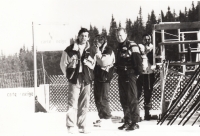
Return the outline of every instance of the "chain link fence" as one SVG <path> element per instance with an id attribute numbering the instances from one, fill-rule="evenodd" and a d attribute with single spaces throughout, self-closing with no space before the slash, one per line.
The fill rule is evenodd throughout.
<path id="1" fill-rule="evenodd" d="M 60 75 L 51 75 L 53 76 L 49 76 L 50 80 L 50 94 L 49 98 L 50 102 L 50 111 L 54 109 L 55 110 L 59 112 L 66 112 L 67 110 L 67 100 L 68 82 L 66 78 L 64 76 Z M 171 101 L 172 97 L 174 100 L 179 94 L 182 89 L 187 83 L 187 80 L 191 77 L 187 76 L 184 76 L 178 73 L 176 69 L 172 68 L 170 68 L 167 75 L 166 79 L 165 88 L 165 100 L 167 101 Z M 109 96 L 110 103 L 110 107 L 112 111 L 122 111 L 121 105 L 119 101 L 118 80 L 118 75 L 115 73 L 113 78 L 111 82 Z M 156 84 L 155 82 L 152 98 L 152 110 L 159 110 L 160 108 L 161 95 L 160 86 L 159 70 L 155 72 L 156 80 Z M 92 85 L 90 97 L 90 104 L 89 111 L 97 111 L 94 100 L 93 89 L 93 85 Z M 143 95 L 140 99 L 139 104 L 140 109 L 143 109 Z M 180 79 L 180 84 L 178 84 L 178 83 Z"/>
<path id="2" fill-rule="evenodd" d="M 6 73 L 0 74 L 0 88 L 16 88 L 21 87 L 25 88 L 34 87 L 34 70 L 30 71 L 21 72 L 11 73 Z M 46 71 L 44 73 L 43 69 L 38 69 L 37 72 L 37 85 L 39 86 L 41 84 L 47 83 L 49 82 L 48 79 Z M 47 78 L 44 78 L 44 74 L 45 76 Z"/>
<path id="3" fill-rule="evenodd" d="M 49 77 L 45 71 L 45 79 L 44 77 L 44 73 L 42 69 L 38 69 L 37 72 L 37 76 L 38 86 L 45 83 L 50 85 L 49 86 L 49 110 L 55 110 L 59 112 L 66 112 L 67 110 L 67 100 L 68 82 L 66 78 L 62 75 L 49 75 Z M 187 76 L 179 74 L 180 69 L 170 67 L 168 71 L 168 74 L 166 78 L 165 89 L 165 100 L 170 102 L 172 98 L 175 99 L 186 84 L 190 76 Z M 27 87 L 34 87 L 34 71 L 27 71 L 23 72 L 13 73 L 0 74 L 0 88 L 6 88 Z M 115 73 L 113 78 L 111 82 L 110 89 L 109 93 L 110 107 L 112 111 L 120 111 L 122 110 L 121 105 L 119 100 L 118 81 L 118 75 Z M 155 72 L 156 82 L 154 86 L 154 88 L 152 98 L 152 109 L 155 110 L 159 110 L 160 108 L 161 95 L 160 86 L 159 70 Z M 92 111 L 97 111 L 94 100 L 93 89 L 93 84 L 91 88 L 90 101 L 90 105 L 89 110 Z M 139 104 L 140 109 L 143 109 L 143 95 L 140 99 Z M 180 85 L 179 83 L 180 80 Z"/>

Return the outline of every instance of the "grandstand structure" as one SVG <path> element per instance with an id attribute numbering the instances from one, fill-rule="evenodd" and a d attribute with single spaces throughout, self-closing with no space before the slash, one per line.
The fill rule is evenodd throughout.
<path id="1" fill-rule="evenodd" d="M 173 124 L 179 116 L 187 110 L 186 114 L 190 114 L 192 116 L 199 108 L 198 101 L 200 96 L 199 89 L 200 91 L 199 84 L 199 79 L 200 73 L 199 69 L 200 60 L 199 56 L 200 50 L 200 22 L 174 22 L 176 23 L 170 22 L 166 22 L 154 25 L 153 30 L 154 57 L 153 63 L 161 66 L 160 72 L 160 83 L 161 97 L 160 106 L 161 112 L 160 114 L 161 118 L 158 123 L 162 124 L 170 115 L 171 118 L 168 124 Z M 174 90 L 173 97 L 171 98 L 169 106 L 166 106 L 166 95 L 167 91 L 166 84 L 170 66 L 172 67 L 177 66 L 180 68 L 175 72 L 179 75 L 179 79 L 181 82 L 182 77 L 186 77 L 188 81 L 183 87 L 184 88 L 179 87 L 180 82 L 176 85 L 179 90 L 180 91 Z M 172 52 L 179 54 L 181 59 L 178 61 L 169 62 L 166 58 L 166 46 L 170 46 L 168 45 L 178 46 L 178 52 Z M 170 33 L 165 32 L 169 30 L 177 30 L 178 34 L 175 39 L 165 39 L 165 35 Z M 196 39 L 185 39 L 185 34 L 192 34 L 192 33 L 196 34 Z M 156 32 L 161 32 L 161 40 L 157 45 L 156 40 Z M 157 55 L 155 52 L 156 47 L 160 49 L 160 51 Z M 196 54 L 195 59 L 192 59 L 192 54 Z M 195 110 L 195 112 L 190 113 Z M 196 46 L 193 45 L 196 44 Z M 189 120 L 189 118 L 186 119 Z"/>

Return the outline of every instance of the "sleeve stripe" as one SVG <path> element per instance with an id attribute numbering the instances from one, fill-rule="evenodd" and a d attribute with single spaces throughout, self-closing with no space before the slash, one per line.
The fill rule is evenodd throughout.
<path id="1" fill-rule="evenodd" d="M 132 47 L 132 52 L 136 53 L 140 53 L 139 48 L 137 46 L 133 46 L 135 47 Z"/>

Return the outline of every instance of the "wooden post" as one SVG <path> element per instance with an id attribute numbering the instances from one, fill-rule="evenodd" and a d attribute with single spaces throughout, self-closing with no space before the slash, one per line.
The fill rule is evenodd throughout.
<path id="1" fill-rule="evenodd" d="M 192 62 L 191 47 L 189 43 L 188 49 L 186 50 L 188 50 L 187 55 L 187 60 L 188 62 Z"/>
<path id="2" fill-rule="evenodd" d="M 199 10 L 198 15 L 198 19 L 200 22 L 200 1 L 198 1 L 198 10 L 199 8 L 198 12 Z M 197 53 L 196 57 L 196 61 L 200 61 L 200 53 Z M 197 40 L 200 40 L 200 28 L 197 34 Z M 200 44 L 198 43 L 197 47 L 198 49 L 196 50 L 200 50 Z M 198 66 L 197 64 L 195 67 L 195 70 Z"/>
<path id="3" fill-rule="evenodd" d="M 165 104 L 165 94 L 164 90 L 166 89 L 164 89 L 165 83 L 165 73 L 166 75 L 165 70 L 166 72 L 165 67 L 166 66 L 164 61 L 165 59 L 165 45 L 161 45 L 161 56 L 162 56 L 161 60 L 163 64 L 162 67 L 163 65 L 163 67 L 160 72 L 160 77 L 161 83 L 160 88 L 161 86 L 160 90 L 161 88 L 161 104 L 160 102 L 161 106 L 160 104 L 161 108 L 161 116 L 165 113 L 166 109 Z M 161 30 L 161 41 L 164 42 L 165 42 L 164 30 Z"/>
<path id="4" fill-rule="evenodd" d="M 156 38 L 155 35 L 155 31 L 154 28 L 152 34 L 153 32 L 153 42 L 152 40 L 153 44 L 153 65 L 156 65 L 155 57 L 156 57 L 155 51 L 156 47 L 155 38 Z"/>
<path id="5" fill-rule="evenodd" d="M 200 22 L 200 1 L 198 1 L 198 10 L 199 8 L 198 12 L 199 10 L 198 15 L 198 19 Z"/>
<path id="6" fill-rule="evenodd" d="M 161 54 L 162 58 L 161 61 L 165 60 L 165 45 L 161 45 Z M 165 39 L 164 30 L 161 30 L 161 41 L 164 42 L 165 42 Z"/>
<path id="7" fill-rule="evenodd" d="M 44 86 L 44 90 L 45 104 L 45 109 L 47 112 L 47 108 L 46 97 L 46 89 L 45 85 L 46 87 L 46 82 L 45 71 L 44 64 L 43 53 L 41 53 L 42 57 L 42 62 L 43 76 Z"/>
<path id="8" fill-rule="evenodd" d="M 162 68 L 163 67 L 160 72 L 160 77 L 161 83 L 160 88 L 161 86 L 161 104 L 160 102 L 161 108 L 160 106 L 161 110 L 161 117 L 163 115 L 166 110 L 165 105 L 165 96 L 164 89 L 165 81 L 164 77 L 165 73 L 165 63 L 163 62 Z"/>
<path id="9" fill-rule="evenodd" d="M 200 60 L 200 53 L 197 53 L 196 56 L 196 62 L 199 62 Z M 200 40 L 200 29 L 197 34 L 197 40 Z M 197 48 L 198 52 L 200 49 L 200 43 L 198 43 Z M 197 64 L 195 67 L 195 70 L 198 66 Z M 199 9 L 199 11 L 200 11 L 200 10 Z"/>

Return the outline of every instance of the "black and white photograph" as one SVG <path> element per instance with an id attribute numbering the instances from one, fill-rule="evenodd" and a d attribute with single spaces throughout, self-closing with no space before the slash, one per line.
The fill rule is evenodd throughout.
<path id="1" fill-rule="evenodd" d="M 200 130 L 200 18 L 200 1 L 180 0 L 0 0 L 0 121 L 0 136 L 66 136 L 70 135 L 79 136 L 83 135 L 94 136 L 138 136 L 189 136 L 199 136 Z"/>

